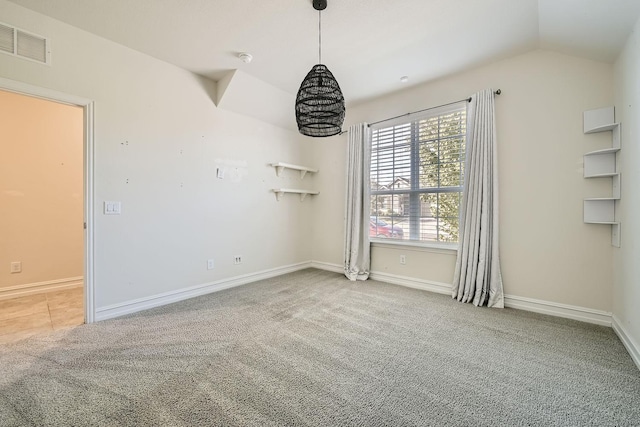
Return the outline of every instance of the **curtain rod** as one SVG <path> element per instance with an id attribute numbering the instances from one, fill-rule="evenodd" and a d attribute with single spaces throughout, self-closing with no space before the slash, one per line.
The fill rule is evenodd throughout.
<path id="1" fill-rule="evenodd" d="M 418 113 L 438 108 L 455 104 L 464 101 L 471 102 L 472 98 L 470 97 L 464 99 L 437 106 L 427 108 L 412 112 L 407 113 L 397 116 L 370 123 L 369 126 L 381 123 L 405 116 L 407 116 Z M 501 90 L 499 89 L 494 92 L 495 95 L 501 95 Z"/>
<path id="2" fill-rule="evenodd" d="M 388 121 L 402 117 L 407 116 L 418 113 L 446 106 L 455 104 L 464 101 L 471 102 L 472 98 L 471 97 L 437 106 L 431 107 L 416 111 L 407 113 L 393 117 L 374 122 L 367 125 L 370 126 Z M 501 95 L 501 89 L 494 91 L 494 95 Z M 339 133 L 341 135 L 348 132 L 348 130 L 345 130 Z"/>

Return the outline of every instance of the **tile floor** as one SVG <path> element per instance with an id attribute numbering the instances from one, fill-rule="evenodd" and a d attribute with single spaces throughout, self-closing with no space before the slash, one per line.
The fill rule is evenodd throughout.
<path id="1" fill-rule="evenodd" d="M 84 313 L 83 286 L 78 286 L 77 288 L 67 289 L 59 291 L 43 293 L 10 299 L 0 300 L 0 344 L 22 339 L 35 334 L 45 333 L 64 328 L 76 326 L 84 323 Z"/>

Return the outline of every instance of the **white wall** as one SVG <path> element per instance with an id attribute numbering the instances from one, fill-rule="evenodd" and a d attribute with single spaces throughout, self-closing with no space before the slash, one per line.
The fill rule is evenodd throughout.
<path id="1" fill-rule="evenodd" d="M 610 134 L 583 135 L 582 130 L 583 110 L 613 105 L 612 65 L 540 50 L 501 61 L 424 85 L 410 88 L 380 99 L 348 109 L 347 124 L 365 121 L 370 122 L 465 98 L 485 88 L 503 89 L 496 102 L 499 154 L 502 268 L 506 293 L 510 295 L 610 312 L 612 289 L 612 251 L 609 227 L 582 223 L 582 198 L 609 196 L 611 182 L 583 179 L 582 156 L 587 151 L 611 146 Z M 451 283 L 455 261 L 455 251 L 407 249 L 373 245 L 371 270 L 431 282 Z M 320 169 L 331 169 L 334 173 L 318 176 L 319 190 L 324 193 L 316 208 L 324 224 L 342 224 L 344 208 L 344 170 L 346 135 L 315 148 Z M 315 229 L 314 238 L 314 260 L 340 265 L 342 261 L 342 235 Z M 407 265 L 399 265 L 400 253 L 407 254 Z"/>
<path id="2" fill-rule="evenodd" d="M 614 269 L 613 314 L 617 325 L 623 329 L 635 350 L 636 362 L 640 367 L 640 196 L 640 138 L 640 19 L 629 38 L 623 51 L 615 63 L 615 90 L 616 120 L 621 122 L 622 134 L 622 149 L 619 155 L 619 161 L 621 176 L 621 198 L 617 207 L 617 215 L 621 223 L 621 248 L 614 251 Z"/>
<path id="3" fill-rule="evenodd" d="M 303 138 L 297 134 L 250 118 L 215 108 L 215 84 L 181 69 L 5 1 L 0 0 L 0 14 L 3 22 L 50 38 L 52 43 L 52 66 L 47 66 L 0 54 L 0 76 L 95 101 L 95 289 L 98 308 L 188 287 L 307 261 L 311 258 L 309 225 L 314 199 L 300 203 L 297 197 L 286 197 L 278 203 L 270 188 L 294 185 L 295 176 L 277 178 L 269 162 L 307 163 L 310 157 Z M 102 216 L 102 203 L 106 200 L 122 201 L 122 216 Z M 216 179 L 215 171 L 220 164 L 228 166 L 227 179 Z M 208 258 L 215 259 L 215 270 L 206 271 Z M 243 255 L 243 265 L 233 265 L 234 255 Z M 305 177 L 305 185 L 313 186 L 313 177 Z M 236 171 L 242 179 L 232 178 Z"/>

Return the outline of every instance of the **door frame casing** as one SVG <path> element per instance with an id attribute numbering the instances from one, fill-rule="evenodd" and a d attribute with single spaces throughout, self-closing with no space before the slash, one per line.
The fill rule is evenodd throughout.
<path id="1" fill-rule="evenodd" d="M 88 99 L 17 81 L 0 77 L 0 89 L 6 91 L 64 104 L 76 106 L 83 108 L 83 175 L 84 198 L 83 202 L 84 210 L 84 310 L 85 323 L 94 323 L 96 310 L 95 303 L 94 272 L 94 102 Z"/>

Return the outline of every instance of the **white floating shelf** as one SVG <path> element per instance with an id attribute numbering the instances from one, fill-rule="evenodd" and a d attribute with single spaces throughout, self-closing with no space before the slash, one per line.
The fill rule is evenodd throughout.
<path id="1" fill-rule="evenodd" d="M 620 147 L 616 147 L 612 148 L 608 148 L 585 153 L 584 156 L 598 156 L 607 154 L 611 153 L 615 153 L 620 151 Z"/>
<path id="2" fill-rule="evenodd" d="M 293 189 L 280 188 L 278 189 L 272 189 L 272 190 L 276 195 L 276 199 L 279 201 L 282 196 L 286 193 L 290 193 L 299 194 L 300 196 L 300 201 L 304 201 L 307 195 L 317 195 L 320 193 L 317 191 L 311 191 L 307 190 Z"/>
<path id="3" fill-rule="evenodd" d="M 613 177 L 619 175 L 618 173 L 604 173 L 600 174 L 597 174 L 585 175 L 584 178 L 598 178 Z"/>
<path id="4" fill-rule="evenodd" d="M 319 169 L 315 169 L 303 166 L 286 163 L 279 162 L 277 163 L 272 163 L 271 166 L 275 168 L 277 177 L 280 176 L 284 169 L 296 170 L 300 172 L 300 177 L 302 180 L 307 173 L 317 173 Z"/>
<path id="5" fill-rule="evenodd" d="M 621 180 L 620 173 L 614 173 L 610 174 L 609 173 L 605 174 L 597 174 L 586 176 L 584 178 L 605 178 L 609 177 L 612 178 L 612 197 L 608 198 L 597 198 L 585 199 L 588 200 L 609 200 L 607 199 L 619 200 L 621 197 L 621 193 L 620 188 Z"/>
<path id="6" fill-rule="evenodd" d="M 594 127 L 584 131 L 585 134 L 597 133 L 602 132 L 615 130 L 614 129 L 619 126 L 619 123 L 609 123 L 603 125 Z"/>
<path id="7" fill-rule="evenodd" d="M 595 199 L 584 199 L 584 211 L 583 213 L 584 217 L 583 222 L 588 223 L 596 223 L 600 224 L 604 223 L 609 224 L 615 223 L 615 199 L 606 198 Z"/>
<path id="8" fill-rule="evenodd" d="M 584 155 L 584 177 L 587 178 L 599 175 L 611 176 L 616 173 L 616 152 L 608 150 L 599 150 L 601 151 L 588 153 Z"/>
<path id="9" fill-rule="evenodd" d="M 584 199 L 584 215 L 583 222 L 591 224 L 600 224 L 611 225 L 611 244 L 616 247 L 620 247 L 620 223 L 615 218 L 616 201 L 621 199 L 621 178 L 618 172 L 617 155 L 621 148 L 621 124 L 615 122 L 615 107 L 605 107 L 584 112 L 583 132 L 587 134 L 610 131 L 612 132 L 612 147 L 591 152 L 584 154 L 584 178 L 611 178 L 612 184 L 612 197 L 602 198 L 590 198 Z"/>
<path id="10" fill-rule="evenodd" d="M 614 107 L 605 107 L 603 108 L 590 110 L 583 112 L 583 131 L 586 135 L 588 133 L 601 132 L 614 129 L 609 127 L 616 123 L 614 118 L 615 112 Z"/>
<path id="11" fill-rule="evenodd" d="M 594 127 L 584 132 L 585 134 L 600 133 L 598 132 L 612 131 L 612 147 L 611 149 L 619 151 L 621 146 L 620 139 L 620 133 L 621 123 L 611 123 L 605 125 Z M 591 153 L 596 153 L 595 151 Z"/>

